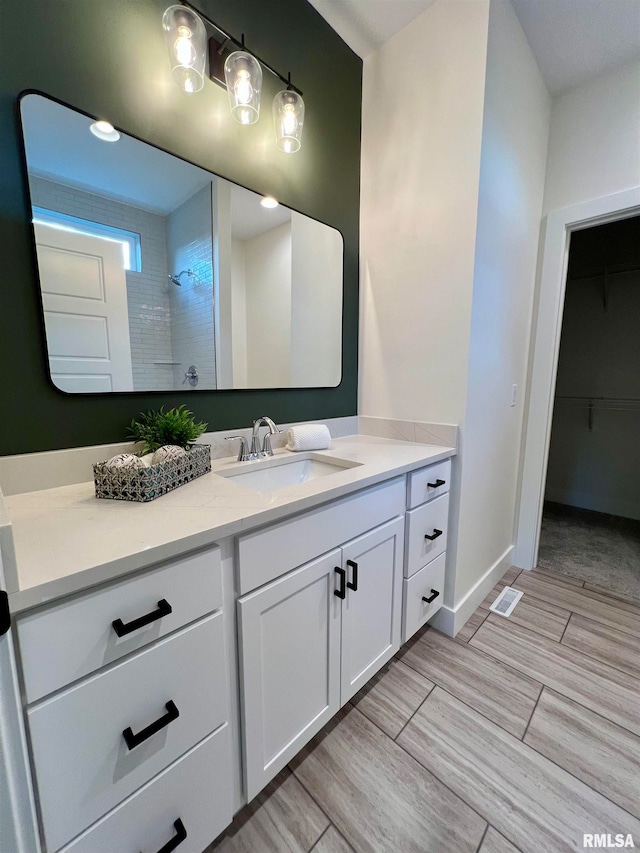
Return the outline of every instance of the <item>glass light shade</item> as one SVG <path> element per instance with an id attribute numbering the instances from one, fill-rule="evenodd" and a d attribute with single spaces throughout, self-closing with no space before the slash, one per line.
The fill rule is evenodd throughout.
<path id="1" fill-rule="evenodd" d="M 301 146 L 301 139 L 304 120 L 305 107 L 303 99 L 298 93 L 292 90 L 285 90 L 280 92 L 275 96 L 273 104 L 273 113 L 277 145 L 284 153 L 293 153 L 299 150 Z"/>
<path id="2" fill-rule="evenodd" d="M 259 117 L 262 82 L 262 69 L 258 61 L 250 53 L 240 50 L 232 53 L 226 58 L 224 67 L 225 77 L 229 98 L 231 112 L 234 119 L 240 123 L 246 125 L 256 123 Z"/>
<path id="3" fill-rule="evenodd" d="M 204 87 L 207 35 L 204 24 L 198 15 L 183 5 L 171 5 L 165 12 L 163 18 L 163 26 L 173 80 L 186 92 L 191 93 L 199 91 Z"/>

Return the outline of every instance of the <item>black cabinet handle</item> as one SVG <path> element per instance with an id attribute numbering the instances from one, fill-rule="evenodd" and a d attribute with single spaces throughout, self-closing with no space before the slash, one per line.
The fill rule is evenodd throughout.
<path id="1" fill-rule="evenodd" d="M 334 590 L 334 594 L 341 599 L 345 599 L 346 595 L 346 589 L 345 585 L 346 579 L 346 571 L 339 567 L 335 567 L 334 571 L 339 575 L 340 579 L 340 584 L 339 588 Z"/>
<path id="2" fill-rule="evenodd" d="M 123 623 L 122 619 L 117 619 L 112 622 L 112 627 L 119 638 L 172 613 L 172 608 L 166 599 L 162 599 L 158 602 L 157 609 L 128 623 Z"/>
<path id="3" fill-rule="evenodd" d="M 127 727 L 122 733 L 126 744 L 130 751 L 157 733 L 179 717 L 180 712 L 174 702 L 170 700 L 165 705 L 167 713 L 144 729 L 137 734 L 134 734 L 131 728 Z"/>
<path id="4" fill-rule="evenodd" d="M 175 836 L 161 848 L 157 853 L 170 853 L 176 849 L 187 837 L 187 832 L 181 819 L 179 819 L 174 822 Z"/>
<path id="5" fill-rule="evenodd" d="M 352 582 L 347 582 L 346 586 L 353 591 L 357 591 L 358 587 L 358 563 L 351 560 L 347 560 L 346 563 L 348 567 L 352 568 L 353 571 L 352 576 L 353 579 Z"/>
<path id="6" fill-rule="evenodd" d="M 434 527 L 434 531 L 433 535 L 431 535 L 425 534 L 425 539 L 428 540 L 432 541 L 436 539 L 443 534 L 443 530 L 435 529 Z"/>
<path id="7" fill-rule="evenodd" d="M 446 484 L 446 481 L 445 481 L 441 479 L 437 479 L 435 483 L 427 483 L 428 487 L 433 488 L 437 488 Z"/>
<path id="8" fill-rule="evenodd" d="M 431 592 L 432 594 L 428 597 L 423 596 L 421 600 L 427 603 L 430 603 L 436 599 L 439 595 L 439 591 L 432 589 Z"/>

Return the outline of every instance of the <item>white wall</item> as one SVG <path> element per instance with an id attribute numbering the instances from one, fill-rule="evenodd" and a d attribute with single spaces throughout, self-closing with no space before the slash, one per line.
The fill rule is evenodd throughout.
<path id="1" fill-rule="evenodd" d="M 489 568 L 497 564 L 513 543 L 526 375 L 549 128 L 550 98 L 535 60 L 509 0 L 492 0 L 490 12 L 472 310 L 464 435 L 454 603 L 458 603 Z M 517 406 L 510 406 L 513 383 L 520 387 Z"/>
<path id="2" fill-rule="evenodd" d="M 231 264 L 232 310 L 231 318 L 232 332 L 233 376 L 233 388 L 247 388 L 247 318 L 245 253 L 244 242 L 232 238 L 231 251 L 232 255 Z"/>
<path id="3" fill-rule="evenodd" d="M 337 386 L 341 379 L 343 275 L 343 241 L 339 232 L 311 218 L 292 211 L 291 216 L 292 285 L 291 306 L 291 383 L 292 387 Z"/>
<path id="4" fill-rule="evenodd" d="M 246 303 L 247 385 L 251 388 L 269 387 L 276 388 L 290 386 L 291 317 L 291 224 L 288 222 L 245 242 Z"/>
<path id="5" fill-rule="evenodd" d="M 484 597 L 482 582 L 493 584 L 493 573 L 504 571 L 512 545 L 522 424 L 522 405 L 510 407 L 512 384 L 518 384 L 524 398 L 549 126 L 550 99 L 531 51 L 509 1 L 440 0 L 365 61 L 363 105 L 361 415 L 460 424 L 461 450 L 454 469 L 445 604 L 450 612 L 461 606 L 467 595 Z M 462 623 L 451 618 L 444 630 Z"/>
<path id="6" fill-rule="evenodd" d="M 222 389 L 234 388 L 233 342 L 232 338 L 233 324 L 232 239 L 232 186 L 227 180 L 214 180 L 212 186 L 214 230 L 213 272 L 214 284 L 214 313 L 216 365 L 217 371 L 217 388 Z"/>
<path id="7" fill-rule="evenodd" d="M 489 0 L 440 0 L 364 60 L 363 92 L 361 192 L 361 272 L 360 415 L 460 424 L 464 419 L 482 125 Z"/>
<path id="8" fill-rule="evenodd" d="M 558 97 L 553 101 L 544 204 L 544 213 L 580 202 L 601 197 L 640 185 L 640 62 L 634 62 L 608 72 L 596 79 L 573 89 Z"/>
<path id="9" fill-rule="evenodd" d="M 538 293 L 541 309 L 537 307 L 535 320 L 536 350 L 530 354 L 531 374 L 529 378 L 536 405 L 528 413 L 525 455 L 522 461 L 522 482 L 515 561 L 518 566 L 532 568 L 536 556 L 547 450 L 547 401 L 555 380 L 555 347 L 558 318 L 562 311 L 564 283 L 561 279 L 565 248 L 565 227 L 573 222 L 595 217 L 609 217 L 613 211 L 636 205 L 637 192 L 640 187 L 640 63 L 636 62 L 606 72 L 598 78 L 568 91 L 553 100 L 543 213 L 549 215 L 544 224 L 544 243 L 541 247 L 539 269 L 540 285 Z"/>

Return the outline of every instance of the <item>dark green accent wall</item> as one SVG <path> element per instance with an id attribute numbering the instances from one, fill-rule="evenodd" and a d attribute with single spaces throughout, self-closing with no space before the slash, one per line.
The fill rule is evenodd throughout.
<path id="1" fill-rule="evenodd" d="M 171 81 L 160 21 L 169 0 L 24 0 L 1 13 L 4 23 L 0 37 L 0 434 L 0 456 L 122 440 L 130 418 L 145 408 L 186 403 L 214 430 L 248 425 L 253 418 L 266 412 L 280 422 L 354 415 L 357 410 L 358 254 L 361 91 L 362 63 L 305 0 L 200 0 L 193 4 L 233 35 L 245 34 L 247 46 L 285 74 L 291 70 L 293 82 L 303 90 L 307 107 L 302 151 L 289 157 L 276 150 L 270 113 L 271 99 L 279 87 L 266 76 L 261 119 L 255 127 L 241 127 L 231 120 L 225 91 L 207 80 L 201 93 L 188 97 Z M 49 383 L 19 125 L 18 94 L 27 89 L 39 90 L 88 113 L 104 118 L 126 131 L 259 192 L 274 195 L 285 204 L 341 230 L 345 243 L 343 340 L 343 378 L 339 388 L 76 396 L 62 394 Z"/>

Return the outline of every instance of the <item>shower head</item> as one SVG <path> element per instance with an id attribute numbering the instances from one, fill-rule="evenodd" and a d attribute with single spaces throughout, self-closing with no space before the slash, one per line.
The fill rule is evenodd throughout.
<path id="1" fill-rule="evenodd" d="M 169 275 L 168 277 L 170 281 L 174 284 L 178 286 L 182 286 L 180 280 L 182 276 L 186 274 L 190 277 L 194 276 L 193 270 L 189 269 L 185 269 L 187 270 L 183 270 L 177 274 Z"/>
<path id="2" fill-rule="evenodd" d="M 179 274 L 168 275 L 168 279 L 174 284 L 178 286 L 183 286 L 180 280 L 183 275 L 187 275 L 189 277 L 194 279 L 196 284 L 200 282 L 200 278 L 193 270 L 189 268 L 190 269 L 182 270 Z"/>

